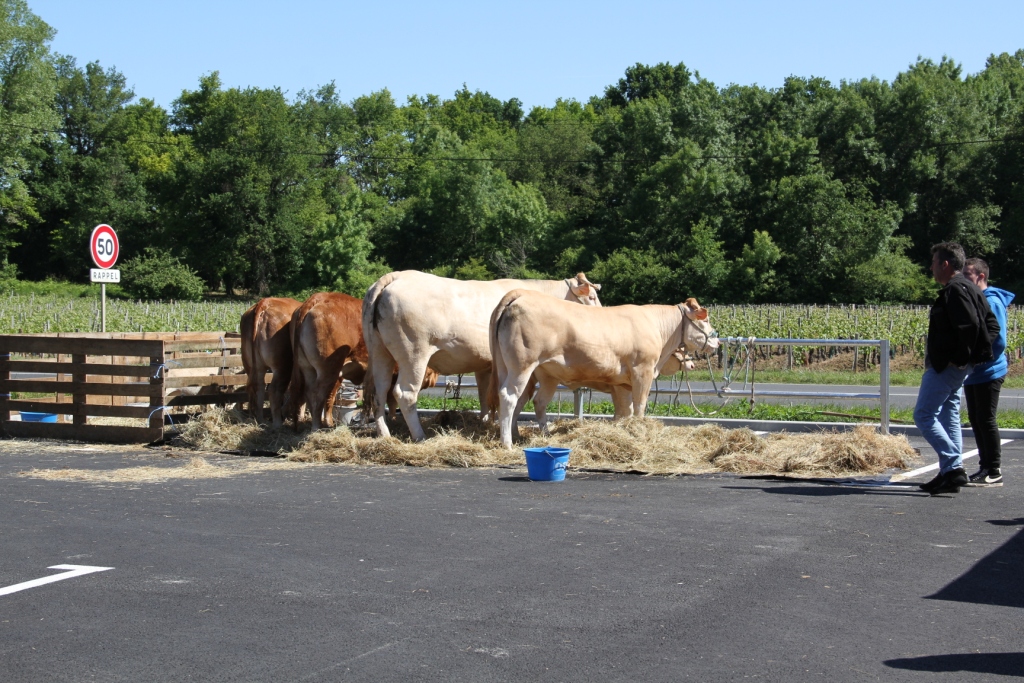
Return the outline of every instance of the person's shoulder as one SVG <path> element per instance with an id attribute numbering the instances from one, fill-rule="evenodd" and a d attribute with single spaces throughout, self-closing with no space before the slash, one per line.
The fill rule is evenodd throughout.
<path id="1" fill-rule="evenodd" d="M 996 287 L 989 286 L 984 292 L 985 296 L 989 299 L 1007 306 L 1014 300 L 1016 294 Z"/>

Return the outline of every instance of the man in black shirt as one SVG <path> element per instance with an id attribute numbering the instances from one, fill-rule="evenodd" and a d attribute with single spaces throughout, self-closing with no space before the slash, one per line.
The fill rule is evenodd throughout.
<path id="1" fill-rule="evenodd" d="M 924 373 L 914 413 L 914 420 L 922 435 L 937 452 L 939 459 L 939 475 L 920 487 L 932 495 L 958 492 L 968 481 L 962 462 L 962 442 L 960 422 L 960 390 L 973 365 L 993 358 L 991 339 L 998 335 L 998 323 L 980 289 L 962 274 L 966 256 L 959 243 L 945 242 L 932 247 L 932 275 L 943 286 L 930 310 Z"/>

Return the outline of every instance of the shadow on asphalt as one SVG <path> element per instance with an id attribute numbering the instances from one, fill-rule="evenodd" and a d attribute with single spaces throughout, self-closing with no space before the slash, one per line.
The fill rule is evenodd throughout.
<path id="1" fill-rule="evenodd" d="M 873 495 L 927 497 L 923 493 L 904 489 L 887 489 L 880 487 L 857 487 L 834 485 L 802 485 L 800 486 L 780 486 L 768 487 L 746 486 L 726 486 L 722 488 L 738 490 L 759 490 L 770 494 L 799 495 L 813 497 L 828 497 L 858 495 Z"/>
<path id="2" fill-rule="evenodd" d="M 887 660 L 883 662 L 886 666 L 897 669 L 931 672 L 964 672 L 993 674 L 1020 677 L 1024 677 L 1024 653 L 971 653 L 967 654 L 951 654 Z"/>
<path id="3" fill-rule="evenodd" d="M 1024 565 L 1024 531 L 1021 531 L 1003 545 L 979 561 L 967 572 L 936 593 L 926 597 L 931 599 L 1024 608 L 1024 584 L 1019 577 L 1020 568 Z M 1017 674 L 1024 676 L 1024 660 L 1020 660 Z M 991 524 L 1006 525 L 1004 520 L 989 520 Z M 1021 524 L 1024 520 L 1015 519 L 1010 524 Z"/>
<path id="4" fill-rule="evenodd" d="M 998 526 L 1017 526 L 1024 525 L 1024 517 L 1008 520 L 986 520 L 991 524 Z"/>
<path id="5" fill-rule="evenodd" d="M 512 482 L 531 482 L 528 476 L 508 476 L 506 477 L 499 477 L 499 481 Z"/>

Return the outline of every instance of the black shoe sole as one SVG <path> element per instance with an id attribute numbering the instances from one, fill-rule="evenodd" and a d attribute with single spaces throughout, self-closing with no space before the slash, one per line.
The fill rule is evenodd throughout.
<path id="1" fill-rule="evenodd" d="M 949 487 L 937 488 L 932 490 L 928 492 L 930 496 L 936 496 L 941 494 L 950 493 L 959 493 L 961 486 L 955 487 Z"/>

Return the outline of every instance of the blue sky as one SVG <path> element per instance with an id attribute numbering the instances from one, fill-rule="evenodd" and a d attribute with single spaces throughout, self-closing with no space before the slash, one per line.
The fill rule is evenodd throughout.
<path id="1" fill-rule="evenodd" d="M 635 63 L 682 62 L 721 87 L 733 83 L 779 87 L 787 75 L 820 76 L 835 82 L 873 76 L 890 81 L 920 56 L 938 61 L 945 54 L 962 64 L 966 74 L 981 71 L 989 54 L 1024 49 L 1024 1 L 989 0 L 984 3 L 891 0 L 836 3 L 823 0 L 665 2 L 652 0 L 571 2 L 520 0 L 515 3 L 291 0 L 283 3 L 258 0 L 178 0 L 172 3 L 137 0 L 27 0 L 32 10 L 58 31 L 51 49 L 77 58 L 80 64 L 95 60 L 122 72 L 139 97 L 149 97 L 167 108 L 183 89 L 194 89 L 201 75 L 217 70 L 226 86 L 279 87 L 291 96 L 334 80 L 344 101 L 387 87 L 400 102 L 410 95 L 436 94 L 447 98 L 464 84 L 503 99 L 518 97 L 527 107 L 553 104 L 558 97 L 585 101 L 619 79 L 627 67 Z"/>

